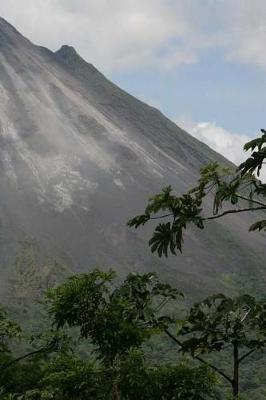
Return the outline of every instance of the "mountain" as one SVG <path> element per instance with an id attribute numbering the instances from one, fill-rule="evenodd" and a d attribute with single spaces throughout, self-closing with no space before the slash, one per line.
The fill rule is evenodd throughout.
<path id="1" fill-rule="evenodd" d="M 83 60 L 72 47 L 64 45 L 56 52 L 34 45 L 4 20 L 0 19 L 0 265 L 1 286 L 0 297 L 4 302 L 11 287 L 21 290 L 22 285 L 14 285 L 18 272 L 27 280 L 31 273 L 24 270 L 37 263 L 40 267 L 39 276 L 48 276 L 61 272 L 57 268 L 75 272 L 86 271 L 94 267 L 113 268 L 123 275 L 131 271 L 143 271 L 154 270 L 187 292 L 192 292 L 198 295 L 222 289 L 227 290 L 245 287 L 259 291 L 265 288 L 265 236 L 247 233 L 251 216 L 238 215 L 219 221 L 211 222 L 203 233 L 189 231 L 182 255 L 160 260 L 151 254 L 147 244 L 151 229 L 133 230 L 126 228 L 126 221 L 142 211 L 149 197 L 170 183 L 181 194 L 196 182 L 200 167 L 214 160 L 227 164 L 227 160 L 182 130 L 155 108 L 149 106 L 126 93 L 107 79 L 92 65 Z"/>

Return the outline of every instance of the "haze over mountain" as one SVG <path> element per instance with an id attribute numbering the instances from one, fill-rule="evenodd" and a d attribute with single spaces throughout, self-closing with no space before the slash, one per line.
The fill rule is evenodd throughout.
<path id="1" fill-rule="evenodd" d="M 245 285 L 252 285 L 251 275 L 261 283 L 257 288 L 265 287 L 265 239 L 262 235 L 248 233 L 248 227 L 251 221 L 250 216 L 239 215 L 211 223 L 203 233 L 189 231 L 182 255 L 161 260 L 151 255 L 147 243 L 150 232 L 146 229 L 136 231 L 126 228 L 127 220 L 143 210 L 148 198 L 170 183 L 180 194 L 196 183 L 199 168 L 212 161 L 227 162 L 224 158 L 182 130 L 158 111 L 129 95 L 106 79 L 94 66 L 84 61 L 71 46 L 64 46 L 55 53 L 45 48 L 36 46 L 26 39 L 4 20 L 0 19 L 0 256 L 1 298 L 5 297 L 7 288 L 14 277 L 17 261 L 26 246 L 34 246 L 39 255 L 41 265 L 47 258 L 62 261 L 73 271 L 85 271 L 94 267 L 114 268 L 123 274 L 133 271 L 155 270 L 187 291 L 208 292 L 227 287 L 231 289 Z"/>

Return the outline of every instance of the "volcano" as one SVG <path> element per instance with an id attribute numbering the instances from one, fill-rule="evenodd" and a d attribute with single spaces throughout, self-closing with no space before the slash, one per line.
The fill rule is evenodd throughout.
<path id="1" fill-rule="evenodd" d="M 208 228 L 201 233 L 192 230 L 187 232 L 183 253 L 167 259 L 159 259 L 151 254 L 147 243 L 153 227 L 135 230 L 127 228 L 126 223 L 133 216 L 142 212 L 148 198 L 170 184 L 180 194 L 196 183 L 200 168 L 210 162 L 217 161 L 223 164 L 231 163 L 181 129 L 156 109 L 131 96 L 111 82 L 92 65 L 83 60 L 71 46 L 64 45 L 56 52 L 34 45 L 5 20 L 0 19 L 0 275 L 1 279 L 0 298 L 3 302 L 18 273 L 27 275 L 23 268 L 35 263 L 39 265 L 39 276 L 46 276 L 47 262 L 53 260 L 52 273 L 57 273 L 56 268 L 63 264 L 72 272 L 84 272 L 96 267 L 116 269 L 121 276 L 131 271 L 156 271 L 165 279 L 174 283 L 185 292 L 192 291 L 197 294 L 220 290 L 233 290 L 245 287 L 259 291 L 265 289 L 265 236 L 247 231 L 252 219 L 247 215 L 237 215 L 208 223 Z"/>

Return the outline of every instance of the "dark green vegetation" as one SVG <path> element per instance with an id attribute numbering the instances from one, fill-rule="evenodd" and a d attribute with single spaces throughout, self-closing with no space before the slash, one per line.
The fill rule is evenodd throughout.
<path id="1" fill-rule="evenodd" d="M 188 313 L 176 312 L 183 297 L 179 291 L 168 284 L 162 283 L 155 274 L 131 274 L 119 285 L 113 271 L 103 272 L 95 269 L 92 273 L 72 276 L 65 283 L 47 291 L 44 301 L 48 316 L 46 329 L 27 338 L 23 334 L 19 326 L 2 310 L 0 321 L 1 346 L 0 351 L 0 385 L 3 399 L 34 400 L 126 399 L 131 400 L 165 399 L 198 400 L 216 398 L 225 398 L 221 393 L 227 393 L 222 384 L 223 380 L 232 386 L 234 396 L 237 395 L 240 366 L 254 353 L 260 354 L 266 343 L 266 303 L 247 295 L 235 298 L 231 298 L 220 295 L 211 296 L 193 306 Z M 156 336 L 161 342 L 167 337 L 177 350 L 175 358 L 172 362 L 152 362 L 146 349 L 147 344 Z M 233 347 L 233 376 L 230 378 L 230 369 L 227 364 L 229 355 L 228 347 Z M 27 353 L 19 343 L 26 340 L 31 348 Z M 213 352 L 222 353 L 218 360 L 211 359 L 208 355 Z M 181 353 L 189 355 L 189 358 L 183 358 Z"/>
<path id="2" fill-rule="evenodd" d="M 46 295 L 46 307 L 50 316 L 50 329 L 30 339 L 34 349 L 15 358 L 11 350 L 15 343 L 10 340 L 18 339 L 22 334 L 17 324 L 11 321 L 6 314 L 2 311 L 0 323 L 1 344 L 0 363 L 0 381 L 3 399 L 65 400 L 96 399 L 148 399 L 171 399 L 192 400 L 209 399 L 214 393 L 217 380 L 213 372 L 206 365 L 196 366 L 178 362 L 174 364 L 157 364 L 149 362 L 143 351 L 143 344 L 154 335 L 162 335 L 175 321 L 173 317 L 163 312 L 166 305 L 172 303 L 174 307 L 182 294 L 167 284 L 162 284 L 154 274 L 130 274 L 122 284 L 115 286 L 115 273 L 96 270 L 90 273 L 71 277 L 66 283 L 48 291 Z M 86 350 L 80 355 L 77 345 L 78 341 L 83 341 L 83 346 Z M 77 335 L 79 340 L 73 340 Z"/>
<path id="3" fill-rule="evenodd" d="M 180 336 L 185 336 L 185 340 L 181 341 L 173 335 L 167 329 L 166 332 L 176 343 L 184 353 L 187 353 L 202 363 L 208 365 L 221 376 L 231 385 L 233 397 L 237 397 L 239 393 L 239 379 L 240 367 L 243 362 L 257 350 L 263 350 L 266 344 L 266 303 L 256 301 L 254 297 L 247 295 L 240 296 L 236 298 L 229 298 L 221 294 L 210 296 L 210 297 L 192 307 L 189 315 L 187 319 L 183 324 L 178 332 Z M 218 366 L 208 363 L 201 355 L 214 352 L 223 352 L 228 348 L 232 349 L 232 362 L 233 368 L 231 376 Z"/>

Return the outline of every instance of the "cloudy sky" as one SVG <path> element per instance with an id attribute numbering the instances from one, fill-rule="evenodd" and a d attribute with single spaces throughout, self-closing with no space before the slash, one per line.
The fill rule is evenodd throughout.
<path id="1" fill-rule="evenodd" d="M 195 136 L 237 163 L 243 158 L 242 146 L 250 137 L 254 137 L 262 127 L 266 127 L 265 109 L 266 103 L 266 0 L 22 0 L 0 0 L 0 15 L 5 18 L 26 36 L 36 43 L 56 50 L 63 44 L 73 45 L 82 57 L 92 63 L 125 90 L 160 109 L 168 116 Z"/>

